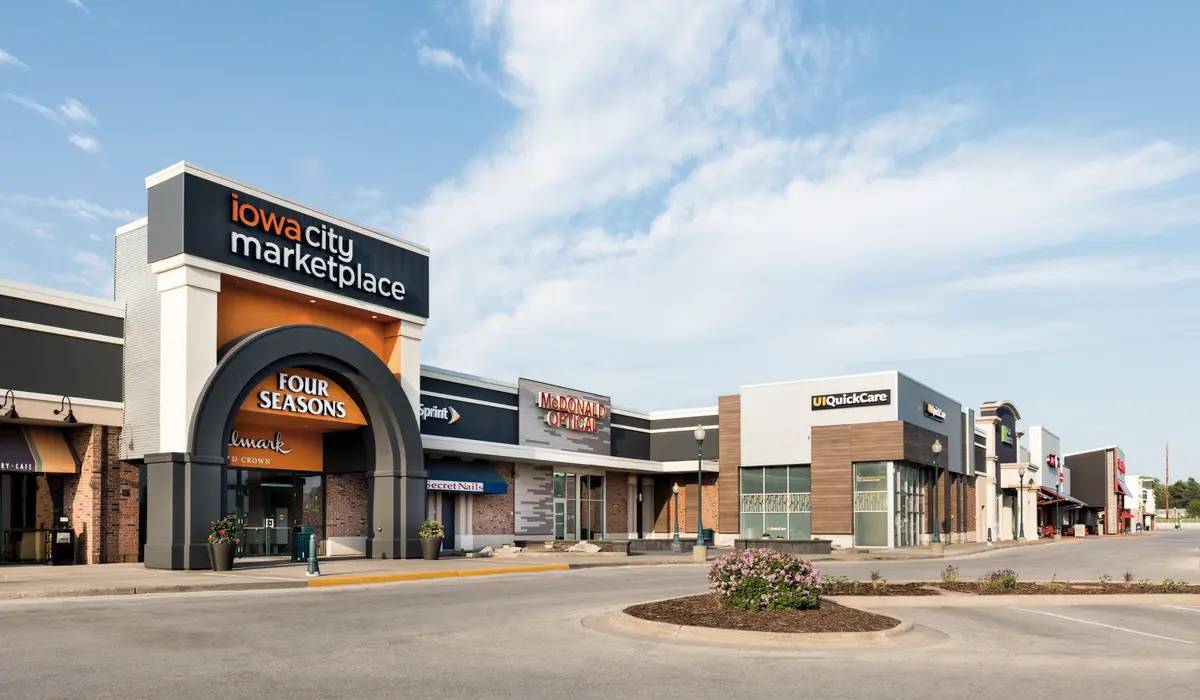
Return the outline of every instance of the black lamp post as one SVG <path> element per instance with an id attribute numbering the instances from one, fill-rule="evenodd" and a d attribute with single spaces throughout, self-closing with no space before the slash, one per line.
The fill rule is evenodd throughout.
<path id="1" fill-rule="evenodd" d="M 936 438 L 931 448 L 934 456 L 934 479 L 932 505 L 934 520 L 934 528 L 932 542 L 936 544 L 941 544 L 940 527 L 940 519 L 938 515 L 938 486 L 940 474 L 940 457 L 943 447 L 939 440 Z"/>
<path id="2" fill-rule="evenodd" d="M 65 405 L 66 415 L 63 419 L 65 423 L 73 424 L 78 422 L 73 413 L 73 407 L 70 399 L 65 395 L 60 402 L 60 408 L 53 411 L 56 416 L 63 412 Z"/>
<path id="3" fill-rule="evenodd" d="M 704 427 L 698 425 L 694 431 L 694 436 L 697 446 L 697 501 L 696 505 L 697 511 L 697 538 L 696 545 L 702 547 L 707 545 L 703 535 L 702 502 L 702 447 L 706 434 Z"/>
<path id="4" fill-rule="evenodd" d="M 680 490 L 677 482 L 672 485 L 672 491 L 674 499 L 674 536 L 672 542 L 672 551 L 680 552 L 682 549 L 679 528 L 679 494 Z"/>
<path id="5" fill-rule="evenodd" d="M 1017 497 L 1018 501 L 1018 509 L 1019 531 L 1018 540 L 1025 539 L 1023 516 L 1023 501 L 1024 479 L 1025 470 L 1023 464 L 1018 471 L 1019 480 Z"/>
<path id="6" fill-rule="evenodd" d="M 15 398 L 12 390 L 6 390 L 4 396 L 4 400 L 0 402 L 0 408 L 7 407 L 1 417 L 11 420 L 15 420 L 19 418 L 19 415 L 15 408 Z"/>

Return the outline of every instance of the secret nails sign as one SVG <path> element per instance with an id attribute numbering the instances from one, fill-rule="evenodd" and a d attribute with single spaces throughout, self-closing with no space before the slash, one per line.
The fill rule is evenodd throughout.
<path id="1" fill-rule="evenodd" d="M 231 187 L 189 166 L 186 171 L 153 185 L 148 191 L 149 257 L 150 263 L 182 253 L 421 317 L 428 317 L 428 254 L 418 247 L 344 222 L 319 217 L 256 194 L 249 187 Z"/>

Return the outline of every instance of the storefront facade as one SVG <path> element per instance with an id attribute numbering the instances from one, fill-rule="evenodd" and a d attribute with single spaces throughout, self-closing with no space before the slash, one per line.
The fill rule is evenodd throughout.
<path id="1" fill-rule="evenodd" d="M 1066 466 L 1072 474 L 1072 495 L 1082 502 L 1081 519 L 1089 534 L 1106 535 L 1120 534 L 1127 527 L 1132 528 L 1133 515 L 1126 506 L 1129 490 L 1125 483 L 1126 466 L 1124 452 L 1117 445 L 1103 448 L 1071 453 L 1064 456 Z"/>
<path id="2" fill-rule="evenodd" d="M 838 547 L 903 547 L 930 543 L 936 528 L 941 542 L 958 542 L 975 540 L 974 487 L 972 417 L 958 402 L 896 371 L 742 387 L 738 396 L 722 397 L 720 421 L 727 445 L 734 426 L 738 432 L 737 448 L 721 452 L 722 520 L 736 516 L 740 526 L 723 530 L 721 539 L 829 539 Z M 736 497 L 731 497 L 733 483 L 739 485 Z"/>

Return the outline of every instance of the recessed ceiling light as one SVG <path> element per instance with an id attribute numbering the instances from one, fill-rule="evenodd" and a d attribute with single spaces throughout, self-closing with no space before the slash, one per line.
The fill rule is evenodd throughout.
<path id="1" fill-rule="evenodd" d="M 316 300 L 312 299 L 309 299 L 310 303 L 316 303 Z"/>
<path id="2" fill-rule="evenodd" d="M 376 319 L 379 317 L 376 315 L 372 315 L 371 317 L 372 319 Z"/>

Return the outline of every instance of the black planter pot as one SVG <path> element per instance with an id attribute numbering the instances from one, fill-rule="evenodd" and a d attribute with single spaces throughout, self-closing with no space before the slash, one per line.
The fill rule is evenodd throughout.
<path id="1" fill-rule="evenodd" d="M 233 563 L 236 545 L 232 543 L 208 543 L 208 550 L 211 564 L 214 571 L 230 571 L 233 567 Z"/>
<path id="2" fill-rule="evenodd" d="M 441 538 L 434 538 L 422 537 L 421 542 L 422 556 L 424 560 L 438 560 L 440 555 Z"/>

